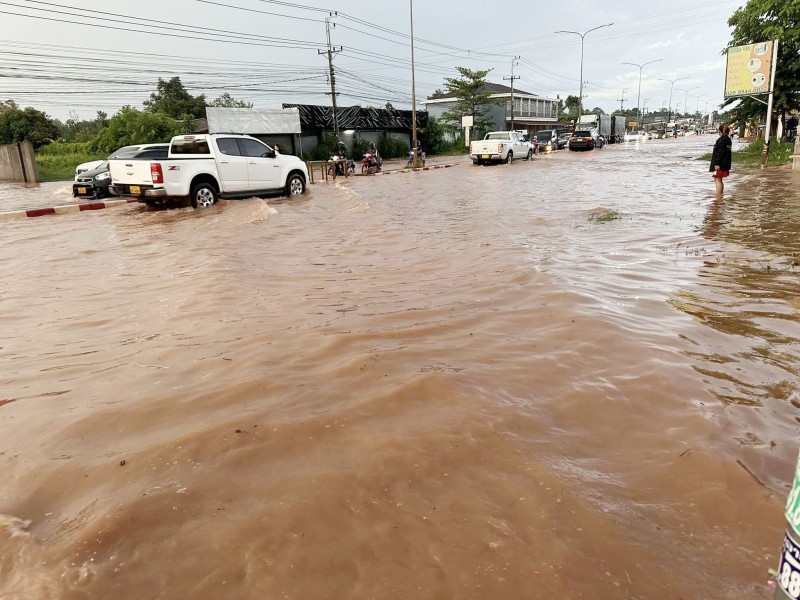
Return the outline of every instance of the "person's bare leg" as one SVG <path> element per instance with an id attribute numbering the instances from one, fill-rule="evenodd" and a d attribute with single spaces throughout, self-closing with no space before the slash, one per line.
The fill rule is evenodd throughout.
<path id="1" fill-rule="evenodd" d="M 716 190 L 717 195 L 722 195 L 724 190 L 724 186 L 722 178 L 719 177 L 715 177 L 714 179 Z"/>

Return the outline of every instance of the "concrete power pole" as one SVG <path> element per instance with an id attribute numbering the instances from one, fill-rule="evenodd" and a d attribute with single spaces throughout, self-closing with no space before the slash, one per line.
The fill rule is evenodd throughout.
<path id="1" fill-rule="evenodd" d="M 620 112 L 623 112 L 623 108 L 625 99 L 625 95 L 628 90 L 629 89 L 625 88 L 622 91 L 622 98 L 618 101 L 620 101 Z"/>
<path id="2" fill-rule="evenodd" d="M 339 139 L 339 132 L 337 111 L 336 98 L 337 94 L 335 90 L 335 74 L 333 64 L 333 57 L 337 54 L 342 51 L 342 46 L 336 47 L 331 45 L 331 37 L 330 32 L 332 20 L 339 13 L 332 12 L 325 19 L 326 28 L 327 50 L 323 51 L 318 51 L 318 55 L 327 55 L 329 66 L 329 77 L 331 89 L 332 109 L 335 138 Z M 335 23 L 332 24 L 335 28 Z"/>
<path id="3" fill-rule="evenodd" d="M 516 61 L 520 59 L 520 56 L 516 56 L 512 59 L 511 66 L 511 77 L 509 78 L 504 77 L 503 80 L 510 80 L 511 94 L 511 130 L 514 130 L 514 79 L 520 79 L 520 76 L 514 76 L 514 69 L 516 65 Z"/>

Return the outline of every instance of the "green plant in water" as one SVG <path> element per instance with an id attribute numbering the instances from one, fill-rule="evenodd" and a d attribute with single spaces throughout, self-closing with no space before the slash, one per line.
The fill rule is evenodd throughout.
<path id="1" fill-rule="evenodd" d="M 618 211 L 612 210 L 602 209 L 592 213 L 589 220 L 597 223 L 602 223 L 609 222 L 615 220 L 622 220 L 622 215 Z"/>

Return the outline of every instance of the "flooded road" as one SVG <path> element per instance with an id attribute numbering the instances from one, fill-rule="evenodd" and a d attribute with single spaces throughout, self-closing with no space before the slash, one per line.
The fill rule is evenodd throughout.
<path id="1" fill-rule="evenodd" d="M 767 569 L 776 567 L 784 526 L 782 510 L 797 453 L 800 355 L 798 175 L 779 170 L 734 173 L 723 200 L 715 200 L 706 162 L 693 161 L 715 141 L 709 136 L 549 155 L 510 166 L 472 167 L 356 179 L 337 185 L 316 185 L 302 200 L 226 201 L 207 211 L 148 211 L 139 207 L 3 222 L 0 256 L 0 594 L 1 598 L 636 598 L 768 598 Z"/>

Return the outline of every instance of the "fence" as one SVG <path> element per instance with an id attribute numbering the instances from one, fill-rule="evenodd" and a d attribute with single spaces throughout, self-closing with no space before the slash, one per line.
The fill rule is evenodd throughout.
<path id="1" fill-rule="evenodd" d="M 22 143 L 6 145 L 0 145 L 0 182 L 19 182 L 32 183 L 38 181 L 38 172 L 33 147 L 30 142 L 22 142 Z"/>

